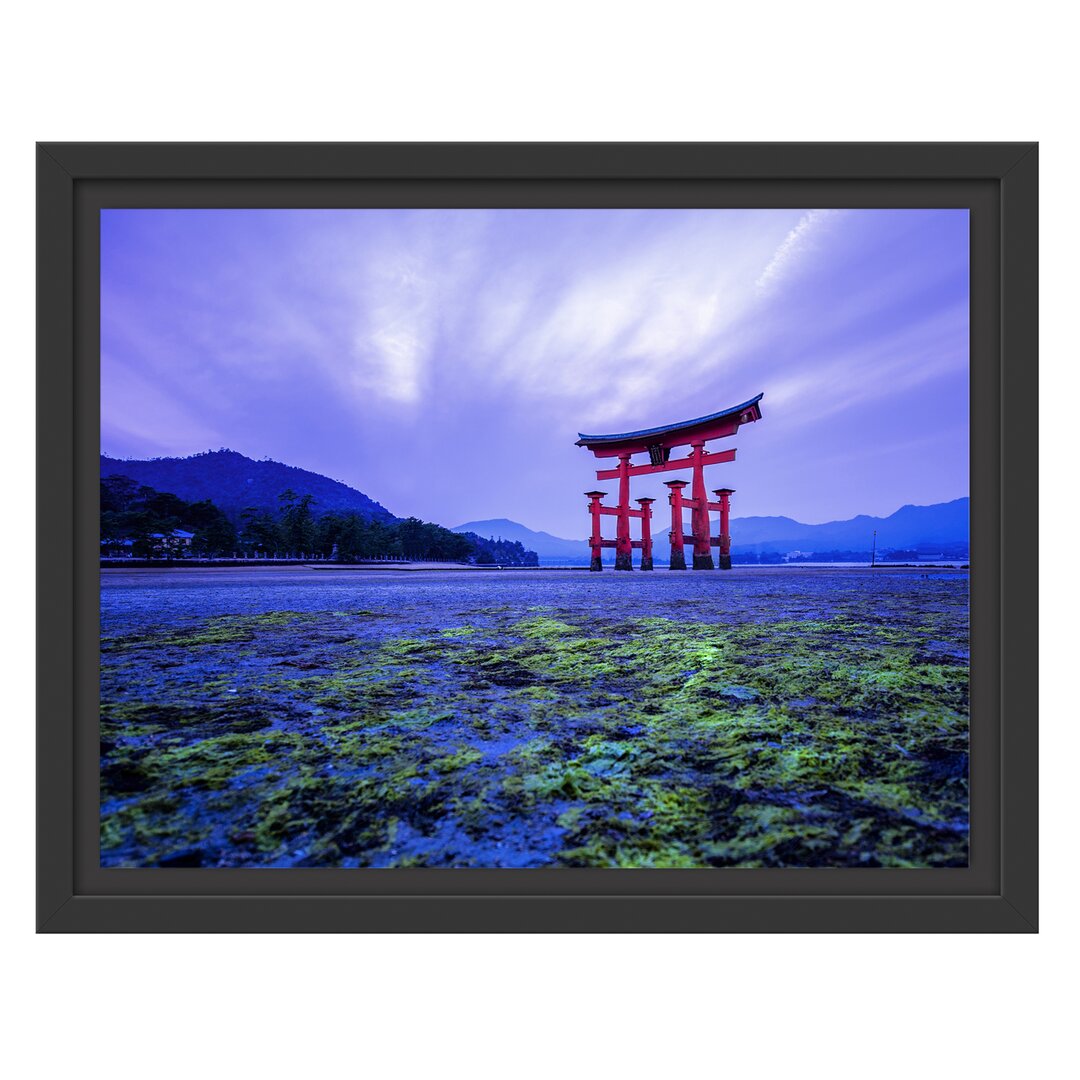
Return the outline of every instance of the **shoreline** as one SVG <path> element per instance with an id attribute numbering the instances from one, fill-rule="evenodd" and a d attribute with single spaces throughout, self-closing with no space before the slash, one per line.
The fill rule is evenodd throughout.
<path id="1" fill-rule="evenodd" d="M 173 561 L 133 560 L 128 564 L 102 563 L 99 567 L 101 574 L 174 572 L 179 574 L 212 571 L 224 573 L 240 571 L 263 573 L 289 571 L 311 571 L 355 573 L 368 571 L 410 573 L 437 572 L 560 572 L 589 573 L 588 566 L 544 566 L 540 567 L 494 566 L 479 566 L 451 563 L 421 563 L 317 564 L 298 562 L 213 562 L 197 560 Z M 737 564 L 729 571 L 713 570 L 713 576 L 723 577 L 732 573 L 782 573 L 820 571 L 877 573 L 882 571 L 939 572 L 970 572 L 970 564 L 908 563 L 865 565 L 814 563 L 794 563 L 790 564 Z M 661 575 L 674 574 L 679 577 L 709 574 L 709 571 L 672 571 L 665 567 L 657 567 L 652 573 Z M 612 567 L 605 567 L 601 574 L 620 576 Z M 635 568 L 631 573 L 636 575 L 643 572 Z"/>
<path id="2" fill-rule="evenodd" d="M 212 571 L 229 572 L 274 572 L 305 571 L 357 573 L 366 571 L 410 573 L 432 572 L 553 571 L 588 571 L 588 566 L 574 567 L 570 566 L 528 567 L 495 565 L 481 566 L 454 563 L 398 563 L 318 564 L 298 562 L 235 562 L 227 561 L 211 562 L 198 560 L 160 561 L 132 560 L 128 563 L 100 563 L 100 570 L 103 574 L 121 572 L 171 572 L 184 573 Z"/>

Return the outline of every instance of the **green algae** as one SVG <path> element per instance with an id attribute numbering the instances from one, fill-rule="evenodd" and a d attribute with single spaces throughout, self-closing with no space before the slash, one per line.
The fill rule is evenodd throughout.
<path id="1" fill-rule="evenodd" d="M 718 623 L 655 616 L 615 619 L 534 605 L 519 619 L 508 606 L 477 609 L 474 623 L 394 637 L 391 619 L 379 619 L 381 637 L 371 638 L 372 613 L 359 611 L 216 617 L 183 629 L 102 640 L 102 859 L 108 865 L 153 865 L 174 857 L 199 865 L 503 865 L 515 850 L 516 865 L 651 867 L 756 866 L 958 866 L 966 861 L 968 666 L 934 643 L 964 651 L 956 611 L 946 605 L 892 618 L 849 601 L 846 611 L 827 619 L 780 618 Z"/>

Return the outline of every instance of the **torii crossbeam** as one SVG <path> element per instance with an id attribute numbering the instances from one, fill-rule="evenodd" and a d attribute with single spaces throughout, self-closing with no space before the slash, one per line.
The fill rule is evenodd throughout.
<path id="1" fill-rule="evenodd" d="M 741 425 L 761 419 L 760 403 L 764 394 L 723 411 L 676 424 L 619 434 L 592 435 L 580 434 L 576 445 L 590 449 L 597 458 L 618 458 L 617 467 L 597 470 L 597 480 L 619 480 L 619 502 L 615 508 L 601 505 L 602 491 L 587 492 L 593 530 L 589 540 L 592 553 L 590 570 L 600 571 L 602 548 L 615 547 L 615 570 L 632 570 L 632 548 L 641 548 L 641 569 L 652 569 L 651 530 L 651 499 L 638 499 L 641 510 L 630 509 L 630 477 L 674 471 L 692 470 L 690 499 L 681 494 L 688 481 L 667 481 L 672 512 L 670 569 L 685 569 L 682 509 L 690 507 L 694 569 L 714 569 L 711 547 L 718 546 L 721 570 L 731 568 L 729 522 L 730 488 L 715 489 L 719 502 L 708 502 L 703 469 L 707 466 L 735 460 L 735 450 L 706 451 L 708 441 L 733 436 Z M 601 515 L 617 516 L 616 539 L 603 540 L 599 523 Z M 630 518 L 642 518 L 642 540 L 630 540 Z M 710 537 L 709 511 L 720 513 L 720 529 L 717 538 Z M 685 457 L 671 458 L 671 450 L 684 446 L 691 448 Z M 648 463 L 631 464 L 631 458 L 640 452 L 649 454 Z"/>

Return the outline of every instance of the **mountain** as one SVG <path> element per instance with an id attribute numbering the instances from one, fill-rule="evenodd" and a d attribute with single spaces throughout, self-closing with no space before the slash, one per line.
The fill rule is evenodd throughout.
<path id="1" fill-rule="evenodd" d="M 541 566 L 588 565 L 590 557 L 589 547 L 584 539 L 573 540 L 557 537 L 545 532 L 532 530 L 520 524 L 507 519 L 490 519 L 470 522 L 454 527 L 451 531 L 459 533 L 472 533 L 485 538 L 493 538 L 520 542 L 526 549 L 537 552 Z"/>
<path id="2" fill-rule="evenodd" d="M 784 552 L 794 549 L 806 551 L 869 551 L 873 543 L 873 532 L 877 530 L 877 550 L 901 549 L 966 544 L 969 539 L 969 498 L 926 506 L 906 505 L 887 517 L 881 518 L 863 515 L 850 519 L 813 525 L 803 524 L 786 517 L 758 517 L 732 518 L 731 525 L 733 552 Z"/>
<path id="3" fill-rule="evenodd" d="M 885 518 L 860 515 L 851 519 L 820 524 L 803 524 L 785 516 L 733 518 L 731 522 L 733 554 L 768 553 L 846 551 L 870 552 L 877 530 L 877 551 L 922 549 L 931 552 L 940 547 L 966 546 L 969 539 L 969 499 L 965 497 L 950 502 L 925 506 L 907 505 Z M 470 522 L 453 528 L 453 532 L 471 532 L 481 536 L 520 541 L 526 548 L 537 552 L 541 565 L 588 565 L 589 551 L 586 540 L 571 540 L 532 530 L 507 518 Z M 668 532 L 654 532 L 655 549 L 663 559 L 668 544 Z M 608 535 L 612 535 L 613 523 L 608 519 Z M 717 529 L 716 516 L 712 514 L 712 529 Z"/>
<path id="4" fill-rule="evenodd" d="M 256 461 L 232 450 L 218 450 L 181 458 L 161 458 L 146 460 L 100 458 L 101 476 L 123 475 L 142 485 L 173 494 L 188 502 L 210 499 L 236 523 L 243 508 L 251 507 L 276 513 L 279 507 L 279 495 L 289 488 L 299 495 L 310 494 L 315 498 L 314 510 L 318 515 L 329 512 L 356 513 L 369 520 L 395 521 L 394 515 L 360 491 L 316 473 L 268 460 Z"/>

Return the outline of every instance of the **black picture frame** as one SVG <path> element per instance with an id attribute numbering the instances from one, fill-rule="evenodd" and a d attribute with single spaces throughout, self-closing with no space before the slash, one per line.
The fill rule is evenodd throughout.
<path id="1" fill-rule="evenodd" d="M 840 144 L 179 144 L 48 143 L 37 146 L 38 513 L 37 926 L 43 932 L 207 932 L 498 931 L 573 932 L 1033 932 L 1037 925 L 1037 161 L 1036 143 Z M 97 851 L 97 658 L 98 284 L 97 209 L 107 206 L 656 206 L 965 206 L 971 209 L 972 782 L 971 864 L 966 868 L 921 870 L 574 870 L 100 869 Z"/>

